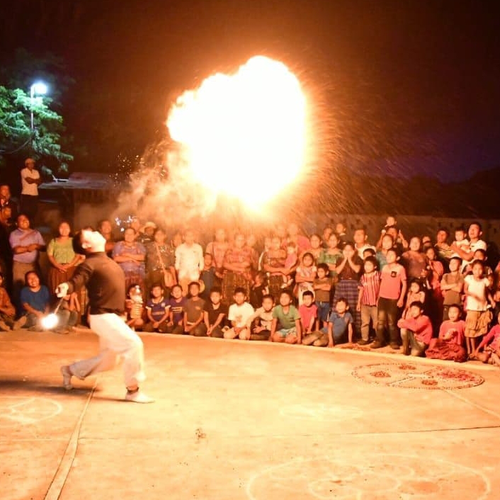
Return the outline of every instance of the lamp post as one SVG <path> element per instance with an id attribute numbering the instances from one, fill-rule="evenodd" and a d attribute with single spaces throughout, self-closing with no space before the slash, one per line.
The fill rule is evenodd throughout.
<path id="1" fill-rule="evenodd" d="M 36 95 L 43 95 L 47 93 L 48 88 L 46 84 L 42 82 L 36 82 L 31 85 L 30 90 L 31 117 L 31 133 L 33 136 L 34 128 L 34 115 L 33 111 L 34 101 Z"/>

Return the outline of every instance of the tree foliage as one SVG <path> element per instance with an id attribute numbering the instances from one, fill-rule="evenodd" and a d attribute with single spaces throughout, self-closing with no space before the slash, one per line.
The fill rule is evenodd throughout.
<path id="1" fill-rule="evenodd" d="M 32 102 L 30 95 L 21 89 L 10 89 L 0 85 L 0 166 L 4 164 L 9 155 L 21 154 L 25 156 L 32 156 L 36 159 L 45 159 L 52 165 L 60 166 L 73 159 L 72 155 L 61 150 L 61 135 L 64 131 L 63 120 L 61 116 L 49 107 L 52 101 L 49 97 L 35 97 Z M 33 113 L 34 125 L 34 131 L 31 130 L 31 113 Z"/>

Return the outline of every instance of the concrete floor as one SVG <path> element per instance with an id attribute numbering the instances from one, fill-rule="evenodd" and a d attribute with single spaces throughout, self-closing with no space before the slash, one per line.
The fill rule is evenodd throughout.
<path id="1" fill-rule="evenodd" d="M 120 369 L 75 384 L 75 390 L 66 393 L 60 386 L 59 365 L 94 353 L 98 342 L 91 332 L 60 336 L 48 333 L 11 332 L 0 335 L 1 364 L 0 369 L 0 496 L 3 500 L 48 499 L 214 499 L 219 500 L 334 499 L 409 499 L 472 500 L 500 498 L 500 477 L 497 472 L 500 455 L 499 369 L 474 363 L 460 364 L 414 360 L 395 355 L 337 349 L 329 350 L 295 346 L 153 335 L 144 335 L 148 376 L 144 391 L 158 399 L 152 406 L 121 402 L 124 392 Z M 482 376 L 486 382 L 476 387 L 451 390 L 429 390 L 370 384 L 353 375 L 353 371 L 367 369 L 365 364 L 412 363 L 419 372 L 436 366 L 458 368 Z"/>

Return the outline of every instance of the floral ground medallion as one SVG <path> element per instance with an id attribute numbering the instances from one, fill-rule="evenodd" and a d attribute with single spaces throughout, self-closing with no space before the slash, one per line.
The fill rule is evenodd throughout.
<path id="1" fill-rule="evenodd" d="M 397 387 L 417 389 L 459 389 L 468 388 L 480 385 L 484 382 L 484 378 L 477 374 L 465 370 L 452 367 L 432 367 L 403 362 L 398 363 L 388 363 L 365 365 L 355 368 L 353 372 L 354 376 L 368 383 Z"/>
<path id="2" fill-rule="evenodd" d="M 419 500 L 439 499 L 443 500 L 460 498 L 461 485 L 466 484 L 468 491 L 473 491 L 475 500 L 481 500 L 487 498 L 491 492 L 491 486 L 487 477 L 475 469 L 443 460 L 430 458 L 423 459 L 418 456 L 364 453 L 355 457 L 338 454 L 314 458 L 302 458 L 267 468 L 252 477 L 247 486 L 247 496 L 252 500 L 283 498 L 289 500 L 337 499 L 354 500 L 400 500 L 404 499 Z"/>

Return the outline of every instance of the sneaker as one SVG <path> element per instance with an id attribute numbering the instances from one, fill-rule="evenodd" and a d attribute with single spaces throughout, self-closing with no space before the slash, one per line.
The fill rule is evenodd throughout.
<path id="1" fill-rule="evenodd" d="M 138 390 L 139 391 L 131 392 L 127 392 L 125 397 L 125 401 L 126 401 L 145 404 L 149 403 L 153 403 L 155 400 Z"/>
<path id="2" fill-rule="evenodd" d="M 398 350 L 399 352 L 400 348 L 400 345 L 396 342 L 392 342 L 389 344 L 390 346 L 393 350 Z"/>
<path id="3" fill-rule="evenodd" d="M 13 329 L 16 330 L 20 329 L 26 325 L 27 320 L 26 316 L 21 316 L 18 320 L 14 322 Z"/>
<path id="4" fill-rule="evenodd" d="M 370 345 L 370 348 L 373 349 L 378 349 L 386 346 L 382 343 L 376 340 L 373 344 Z"/>
<path id="5" fill-rule="evenodd" d="M 6 324 L 3 320 L 0 320 L 0 329 L 4 331 L 11 331 L 11 327 Z"/>
<path id="6" fill-rule="evenodd" d="M 360 338 L 357 342 L 357 344 L 363 346 L 369 344 L 370 342 L 369 340 L 361 339 Z"/>
<path id="7" fill-rule="evenodd" d="M 66 365 L 62 366 L 61 365 L 60 371 L 62 375 L 63 379 L 63 385 L 66 390 L 70 390 L 73 388 L 71 383 L 71 379 L 73 375 L 70 370 L 70 367 Z"/>

